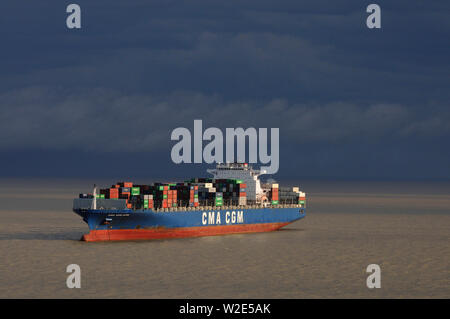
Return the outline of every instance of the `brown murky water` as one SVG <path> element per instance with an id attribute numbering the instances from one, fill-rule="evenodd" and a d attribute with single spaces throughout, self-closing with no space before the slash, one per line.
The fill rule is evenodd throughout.
<path id="1" fill-rule="evenodd" d="M 52 182 L 16 180 L 1 180 L 0 188 L 0 298 L 240 298 L 372 298 L 376 297 L 391 298 L 417 297 L 450 298 L 450 185 L 446 183 L 372 183 L 350 182 L 306 182 L 302 185 L 309 195 L 307 217 L 277 232 L 256 234 L 135 242 L 89 243 L 77 241 L 88 228 L 78 216 L 71 212 L 71 199 L 79 192 L 86 191 L 87 182 L 58 180 Z M 66 266 L 73 263 L 81 266 L 81 289 L 67 289 L 66 284 Z M 366 284 L 366 266 L 373 263 L 381 266 L 381 289 L 367 289 Z"/>

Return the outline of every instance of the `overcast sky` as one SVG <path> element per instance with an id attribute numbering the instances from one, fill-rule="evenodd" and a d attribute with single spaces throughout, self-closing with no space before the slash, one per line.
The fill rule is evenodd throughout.
<path id="1" fill-rule="evenodd" d="M 206 166 L 172 164 L 170 132 L 180 126 L 193 129 L 193 119 L 202 119 L 204 127 L 280 127 L 280 178 L 419 179 L 450 179 L 450 1 L 376 1 L 382 8 L 382 29 L 366 28 L 366 7 L 371 1 L 214 1 L 144 0 L 114 1 L 109 0 L 35 1 L 16 0 L 0 2 L 0 49 L 0 177 L 26 176 L 57 177 L 187 176 L 198 175 Z M 82 12 L 82 29 L 71 30 L 66 27 L 66 6 L 71 3 L 80 4 Z"/>

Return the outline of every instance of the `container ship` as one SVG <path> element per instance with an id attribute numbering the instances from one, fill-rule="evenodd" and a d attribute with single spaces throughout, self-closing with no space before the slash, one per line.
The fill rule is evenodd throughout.
<path id="1" fill-rule="evenodd" d="M 95 184 L 92 194 L 81 194 L 73 201 L 73 211 L 82 217 L 89 227 L 89 233 L 82 236 L 81 240 L 91 241 L 141 240 L 152 239 L 194 237 L 228 234 L 274 231 L 304 217 L 306 212 L 306 194 L 297 187 L 281 187 L 275 183 L 261 183 L 259 176 L 267 172 L 255 169 L 245 163 L 217 164 L 216 169 L 207 169 L 213 178 L 195 178 L 179 183 L 155 183 L 147 185 L 138 185 L 131 182 L 119 182 L 108 188 L 98 190 Z"/>

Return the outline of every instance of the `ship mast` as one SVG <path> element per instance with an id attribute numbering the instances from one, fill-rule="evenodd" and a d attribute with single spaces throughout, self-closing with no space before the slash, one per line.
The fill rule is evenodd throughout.
<path id="1" fill-rule="evenodd" d="M 97 205 L 96 201 L 97 197 L 97 189 L 96 184 L 94 184 L 93 195 L 93 199 L 91 209 L 95 210 L 97 209 Z"/>

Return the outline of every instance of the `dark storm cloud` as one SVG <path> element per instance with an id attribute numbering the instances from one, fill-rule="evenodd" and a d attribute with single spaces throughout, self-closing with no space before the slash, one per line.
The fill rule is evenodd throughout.
<path id="1" fill-rule="evenodd" d="M 64 6 L 51 1 L 27 5 L 30 10 L 22 12 L 25 5 L 18 1 L 10 16 L 18 16 L 22 18 L 20 25 L 8 15 L 8 10 L 2 11 L 8 27 L 2 30 L 6 50 L 0 53 L 5 63 L 0 81 L 3 90 L 22 86 L 51 85 L 64 85 L 70 87 L 107 87 L 143 93 L 155 93 L 188 90 L 211 94 L 217 93 L 229 99 L 254 98 L 286 98 L 299 101 L 316 100 L 331 102 L 342 100 L 387 103 L 425 103 L 436 96 L 450 97 L 447 91 L 450 49 L 448 45 L 448 12 L 440 2 L 424 5 L 413 4 L 409 1 L 396 2 L 395 7 L 383 2 L 383 29 L 376 31 L 365 28 L 365 6 L 358 1 L 278 2 L 239 2 L 197 1 L 191 2 L 133 1 L 122 4 L 109 1 L 80 1 L 83 11 L 83 30 L 68 30 L 64 24 Z"/>
<path id="2" fill-rule="evenodd" d="M 378 1 L 382 9 L 382 30 L 368 30 L 365 25 L 367 3 L 359 1 L 167 1 L 74 1 L 82 7 L 82 30 L 68 30 L 65 26 L 65 3 L 54 1 L 27 2 L 20 0 L 0 4 L 0 35 L 2 39 L 0 54 L 0 151 L 7 152 L 32 150 L 73 151 L 83 150 L 136 152 L 161 150 L 169 143 L 170 131 L 178 126 L 191 127 L 194 119 L 203 119 L 206 126 L 231 127 L 280 127 L 282 143 L 299 146 L 315 143 L 338 149 L 335 157 L 347 158 L 348 148 L 339 155 L 342 146 L 360 142 L 378 144 L 414 145 L 418 141 L 438 148 L 449 136 L 450 66 L 449 62 L 450 6 L 449 1 Z M 311 148 L 311 160 L 320 153 Z M 410 158 L 409 149 L 398 157 Z M 363 157 L 354 156 L 355 161 L 364 161 Z"/>
<path id="3" fill-rule="evenodd" d="M 413 108 L 395 104 L 372 104 L 364 106 L 340 102 L 324 104 L 294 104 L 282 99 L 276 99 L 265 102 L 248 101 L 228 102 L 217 96 L 207 96 L 202 94 L 189 92 L 175 92 L 170 95 L 157 96 L 147 95 L 128 95 L 108 89 L 96 89 L 71 92 L 40 87 L 34 87 L 0 95 L 0 101 L 5 108 L 0 117 L 0 126 L 2 130 L 1 149 L 23 149 L 29 148 L 71 150 L 69 149 L 104 151 L 129 151 L 138 152 L 163 149 L 169 142 L 172 129 L 182 126 L 193 130 L 193 119 L 202 119 L 205 128 L 213 126 L 222 128 L 240 126 L 245 127 L 279 127 L 281 131 L 281 141 L 301 145 L 314 142 L 371 141 L 384 138 L 401 140 L 412 136 L 426 138 L 445 135 L 450 132 L 450 111 L 433 112 L 422 117 L 415 113 Z M 434 111 L 438 110 L 437 106 L 428 106 Z"/>

